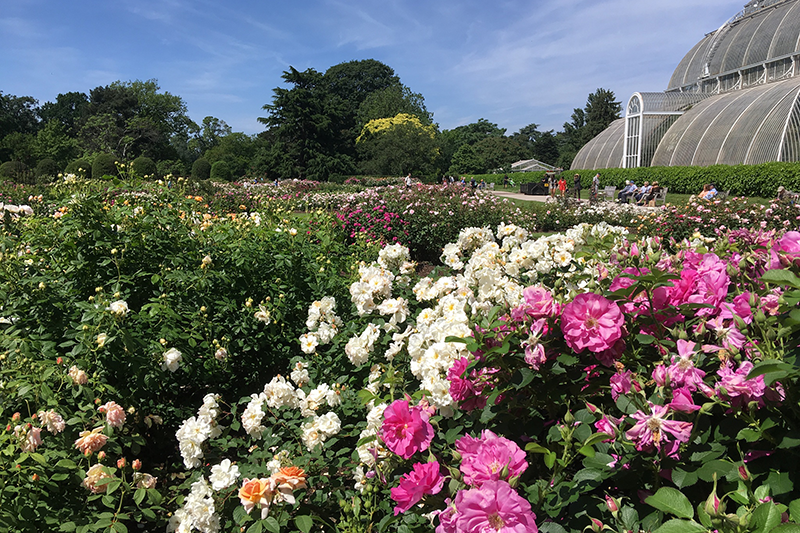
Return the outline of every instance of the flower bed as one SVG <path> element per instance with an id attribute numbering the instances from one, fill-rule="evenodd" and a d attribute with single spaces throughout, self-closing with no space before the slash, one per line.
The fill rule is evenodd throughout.
<path id="1" fill-rule="evenodd" d="M 186 188 L 149 187 L 75 196 L 49 193 L 31 203 L 34 214 L 4 217 L 0 287 L 4 297 L 0 318 L 0 414 L 9 422 L 0 437 L 0 521 L 6 531 L 126 531 L 146 522 L 145 529 L 189 531 L 515 531 L 791 531 L 800 517 L 795 459 L 798 430 L 797 368 L 800 237 L 782 222 L 794 206 L 766 207 L 746 216 L 737 208 L 724 229 L 710 219 L 730 204 L 707 207 L 687 223 L 682 210 L 664 210 L 630 234 L 627 228 L 598 222 L 533 239 L 504 203 L 453 194 L 440 205 L 424 198 L 434 190 L 393 188 L 344 197 L 316 191 L 293 201 L 316 210 L 294 217 L 291 206 L 261 197 L 256 210 L 237 208 L 235 194 L 219 204 Z M 439 248 L 443 267 L 421 277 L 406 247 L 385 245 L 376 258 L 315 207 L 339 202 L 352 213 L 360 207 L 399 215 L 409 236 L 443 218 L 454 228 L 478 220 Z M 668 239 L 665 224 L 690 228 L 689 239 Z"/>

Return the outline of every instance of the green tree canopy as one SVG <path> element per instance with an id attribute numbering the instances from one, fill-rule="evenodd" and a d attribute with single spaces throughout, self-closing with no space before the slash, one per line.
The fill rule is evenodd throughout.
<path id="1" fill-rule="evenodd" d="M 365 125 L 358 139 L 359 154 L 363 157 L 358 169 L 364 174 L 382 176 L 390 175 L 397 176 L 411 173 L 416 176 L 434 177 L 436 173 L 435 164 L 439 154 L 435 127 L 429 124 L 424 124 L 416 115 L 400 113 L 393 117 L 371 120 Z"/>

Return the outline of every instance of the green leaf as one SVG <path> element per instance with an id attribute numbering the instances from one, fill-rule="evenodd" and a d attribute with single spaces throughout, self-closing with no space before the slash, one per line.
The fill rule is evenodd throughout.
<path id="1" fill-rule="evenodd" d="M 257 521 L 249 527 L 246 531 L 246 533 L 261 533 L 263 529 L 263 526 L 261 521 Z"/>
<path id="2" fill-rule="evenodd" d="M 705 527 L 692 520 L 671 519 L 660 526 L 654 533 L 699 533 L 707 531 Z"/>
<path id="3" fill-rule="evenodd" d="M 532 381 L 535 375 L 528 367 L 523 367 L 518 370 L 512 377 L 511 383 L 513 384 L 516 389 L 520 389 L 526 386 Z"/>
<path id="4" fill-rule="evenodd" d="M 112 529 L 120 533 L 128 533 L 128 529 L 123 522 L 116 522 L 112 524 L 111 529 Z"/>
<path id="5" fill-rule="evenodd" d="M 795 522 L 800 522 L 800 499 L 796 499 L 789 503 L 789 507 L 790 519 Z"/>
<path id="6" fill-rule="evenodd" d="M 531 442 L 525 446 L 525 450 L 534 453 L 540 453 L 545 454 L 550 453 L 550 450 L 535 442 Z"/>
<path id="7" fill-rule="evenodd" d="M 770 533 L 800 533 L 800 525 L 796 524 L 787 523 L 779 526 L 773 529 L 772 529 Z"/>
<path id="8" fill-rule="evenodd" d="M 57 462 L 55 466 L 58 467 L 70 469 L 74 469 L 78 468 L 76 463 L 69 459 L 62 459 Z"/>
<path id="9" fill-rule="evenodd" d="M 692 506 L 687 497 L 678 490 L 670 487 L 662 487 L 654 494 L 644 499 L 646 503 L 664 512 L 672 514 L 681 518 L 692 518 L 694 514 Z"/>
<path id="10" fill-rule="evenodd" d="M 646 345 L 653 344 L 651 343 L 655 342 L 655 337 L 645 334 L 637 334 L 636 338 L 638 343 Z"/>
<path id="11" fill-rule="evenodd" d="M 144 499 L 147 493 L 146 489 L 142 488 L 137 488 L 134 494 L 134 495 L 133 499 L 137 506 L 141 504 L 141 503 Z"/>
<path id="12" fill-rule="evenodd" d="M 30 454 L 30 456 L 34 461 L 42 465 L 46 466 L 47 462 L 45 458 L 39 453 L 34 452 Z"/>
<path id="13" fill-rule="evenodd" d="M 679 468 L 675 468 L 672 473 L 672 480 L 675 485 L 680 489 L 690 486 L 696 483 L 698 479 L 697 473 L 683 470 Z"/>
<path id="14" fill-rule="evenodd" d="M 313 521 L 311 517 L 306 515 L 302 515 L 295 518 L 295 524 L 300 531 L 304 533 L 309 533 L 313 525 Z"/>
<path id="15" fill-rule="evenodd" d="M 778 373 L 777 379 L 784 377 L 792 372 L 796 372 L 795 367 L 786 363 L 774 361 L 775 360 L 767 360 L 756 364 L 748 375 L 746 379 L 753 379 L 761 375 L 772 373 Z"/>
<path id="16" fill-rule="evenodd" d="M 761 281 L 780 285 L 788 285 L 794 288 L 800 288 L 800 278 L 788 270 L 772 269 L 774 270 L 769 270 L 762 275 L 760 279 Z"/>
<path id="17" fill-rule="evenodd" d="M 65 522 L 60 525 L 59 531 L 65 532 L 66 533 L 70 533 L 76 530 L 76 524 L 73 522 Z"/>
<path id="18" fill-rule="evenodd" d="M 544 462 L 548 469 L 552 469 L 555 463 L 556 459 L 556 454 L 553 452 L 549 451 L 545 454 L 544 458 Z"/>
<path id="19" fill-rule="evenodd" d="M 265 526 L 270 532 L 275 533 L 280 533 L 280 526 L 276 519 L 272 517 L 268 517 L 263 521 Z"/>
<path id="20" fill-rule="evenodd" d="M 543 522 L 538 529 L 540 533 L 567 533 L 567 530 L 560 525 L 554 522 Z"/>
<path id="21" fill-rule="evenodd" d="M 781 523 L 781 514 L 775 504 L 771 502 L 767 502 L 758 506 L 752 514 L 752 525 L 754 526 L 753 533 L 766 533 L 770 531 Z"/>

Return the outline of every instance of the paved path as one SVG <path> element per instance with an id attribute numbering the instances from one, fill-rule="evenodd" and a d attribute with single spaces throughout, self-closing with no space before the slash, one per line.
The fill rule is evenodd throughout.
<path id="1" fill-rule="evenodd" d="M 511 199 L 543 202 L 547 202 L 550 197 L 547 195 L 529 195 L 501 190 L 493 189 L 488 189 L 485 191 L 498 196 L 503 197 Z M 588 200 L 580 200 L 583 202 L 588 202 Z"/>

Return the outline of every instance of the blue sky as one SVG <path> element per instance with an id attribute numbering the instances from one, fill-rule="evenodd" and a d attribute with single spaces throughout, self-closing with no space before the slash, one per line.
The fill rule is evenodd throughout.
<path id="1" fill-rule="evenodd" d="M 255 119 L 265 115 L 261 107 L 271 101 L 272 89 L 282 85 L 281 73 L 292 66 L 299 70 L 311 68 L 321 71 L 341 62 L 374 58 L 392 67 L 405 85 L 422 94 L 441 129 L 449 129 L 485 118 L 512 133 L 531 122 L 558 132 L 576 107 L 584 107 L 588 94 L 600 87 L 614 91 L 623 106 L 634 91 L 663 91 L 677 63 L 699 40 L 741 10 L 746 0 L 402 0 L 264 0 L 260 1 L 162 0 L 0 0 L 0 92 L 34 97 L 41 102 L 53 101 L 59 93 L 88 90 L 117 81 L 157 79 L 162 90 L 183 97 L 191 118 L 199 124 L 207 114 L 225 120 L 236 132 L 257 133 L 264 129 Z"/>

